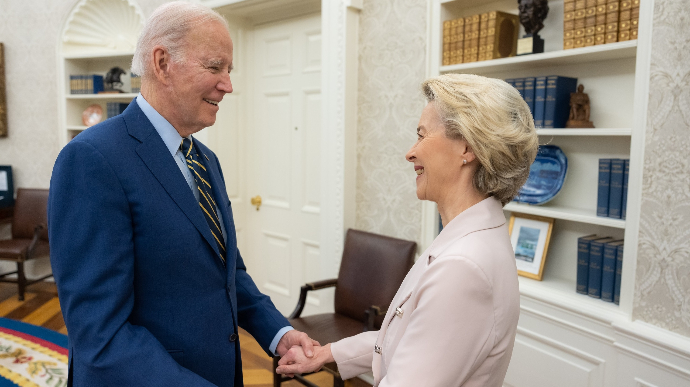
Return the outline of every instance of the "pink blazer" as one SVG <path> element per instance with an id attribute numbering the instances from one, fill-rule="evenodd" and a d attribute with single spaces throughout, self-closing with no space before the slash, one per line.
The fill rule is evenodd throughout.
<path id="1" fill-rule="evenodd" d="M 516 264 L 501 203 L 493 198 L 488 198 L 466 210 L 450 222 L 418 260 L 407 275 L 387 311 L 381 330 L 363 333 L 332 344 L 331 350 L 344 380 L 372 370 L 377 387 L 434 387 L 501 387 L 511 358 L 519 314 L 519 293 Z"/>

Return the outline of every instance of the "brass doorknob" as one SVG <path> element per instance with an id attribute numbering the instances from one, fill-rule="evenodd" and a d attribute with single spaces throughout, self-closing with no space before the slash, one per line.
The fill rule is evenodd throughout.
<path id="1" fill-rule="evenodd" d="M 254 196 L 256 197 L 251 198 L 251 205 L 256 206 L 256 210 L 258 211 L 262 203 L 262 199 L 260 195 Z"/>

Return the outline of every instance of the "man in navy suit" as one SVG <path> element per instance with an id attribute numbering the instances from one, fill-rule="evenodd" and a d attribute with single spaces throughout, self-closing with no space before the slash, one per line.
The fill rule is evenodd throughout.
<path id="1" fill-rule="evenodd" d="M 149 18 L 137 45 L 132 70 L 142 76 L 141 92 L 124 113 L 82 132 L 61 151 L 52 174 L 48 211 L 52 267 L 69 336 L 69 384 L 76 386 L 243 386 L 238 327 L 248 330 L 267 353 L 281 355 L 294 345 L 302 345 L 309 353 L 316 344 L 303 333 L 294 330 L 248 275 L 237 245 L 231 206 L 218 160 L 213 152 L 193 138 L 192 134 L 214 124 L 222 96 L 233 91 L 229 73 L 232 69 L 233 47 L 226 20 L 207 7 L 180 2 L 163 5 Z"/>

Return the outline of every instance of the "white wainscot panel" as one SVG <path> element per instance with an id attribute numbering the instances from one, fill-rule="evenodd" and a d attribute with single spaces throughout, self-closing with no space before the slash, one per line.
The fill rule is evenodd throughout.
<path id="1" fill-rule="evenodd" d="M 291 41 L 289 36 L 282 36 L 268 39 L 265 41 L 264 66 L 263 76 L 267 76 L 286 75 L 291 74 Z"/>
<path id="2" fill-rule="evenodd" d="M 320 145 L 321 129 L 321 93 L 319 89 L 304 91 L 304 116 L 302 121 L 305 126 L 302 133 L 303 165 L 303 204 L 302 211 L 316 214 L 320 213 L 320 153 L 321 149 Z"/>
<path id="3" fill-rule="evenodd" d="M 318 32 L 307 33 L 305 36 L 305 59 L 304 61 L 305 65 L 303 71 L 304 73 L 317 72 L 321 71 L 321 34 L 317 31 Z"/>
<path id="4" fill-rule="evenodd" d="M 266 255 L 264 258 L 264 267 L 268 272 L 265 285 L 264 283 L 265 288 L 282 295 L 289 296 L 290 282 L 290 236 L 275 233 L 263 230 Z"/>
<path id="5" fill-rule="evenodd" d="M 290 191 L 292 176 L 290 127 L 291 119 L 291 102 L 289 92 L 265 93 L 266 116 L 264 121 L 266 126 L 259 129 L 261 134 L 258 140 L 262 143 L 263 156 L 261 161 L 264 165 L 262 176 L 254 176 L 261 182 L 260 186 L 264 188 L 265 195 L 264 206 L 288 209 L 290 208 Z"/>
<path id="6" fill-rule="evenodd" d="M 303 275 L 305 283 L 313 282 L 320 279 L 320 248 L 318 242 L 302 239 Z M 320 305 L 320 300 L 319 291 L 312 291 L 308 293 L 307 303 L 319 307 Z"/>
<path id="7" fill-rule="evenodd" d="M 560 343 L 556 342 L 537 333 L 520 328 L 517 335 L 509 368 L 505 378 L 504 387 L 524 387 L 547 386 L 570 387 L 603 387 L 604 362 L 602 360 Z"/>

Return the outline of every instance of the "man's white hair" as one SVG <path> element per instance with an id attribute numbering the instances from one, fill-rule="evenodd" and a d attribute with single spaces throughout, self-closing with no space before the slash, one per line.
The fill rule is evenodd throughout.
<path id="1" fill-rule="evenodd" d="M 133 57 L 131 71 L 145 79 L 152 75 L 152 69 L 151 55 L 155 46 L 163 46 L 171 56 L 172 61 L 178 63 L 184 59 L 186 36 L 192 28 L 203 23 L 214 21 L 220 22 L 229 31 L 228 23 L 219 13 L 205 6 L 181 1 L 176 1 L 162 5 L 156 9 L 148 19 L 140 36 Z"/>

